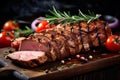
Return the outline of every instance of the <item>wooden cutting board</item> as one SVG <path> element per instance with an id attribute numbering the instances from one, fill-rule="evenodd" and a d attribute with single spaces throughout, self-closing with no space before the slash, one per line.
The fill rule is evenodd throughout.
<path id="1" fill-rule="evenodd" d="M 114 65 L 120 63 L 120 53 L 116 52 L 117 53 L 103 52 L 99 52 L 91 53 L 93 52 L 81 54 L 80 55 L 85 57 L 89 60 L 87 62 L 79 60 L 78 59 L 74 57 L 70 57 L 63 60 L 59 61 L 52 62 L 50 63 L 46 63 L 38 67 L 34 68 L 32 68 L 28 69 L 20 66 L 16 64 L 11 62 L 11 60 L 5 58 L 6 51 L 7 52 L 12 48 L 1 48 L 0 51 L 0 65 L 4 66 L 2 67 L 0 67 L 0 73 L 2 73 L 4 71 L 12 71 L 11 73 L 15 76 L 19 78 L 23 78 L 23 80 L 29 80 L 27 79 L 32 80 L 62 80 L 63 78 L 67 78 L 73 76 L 82 74 L 88 72 L 96 70 Z M 91 59 L 89 58 L 90 54 L 93 58 Z M 60 62 L 62 61 L 62 63 Z"/>

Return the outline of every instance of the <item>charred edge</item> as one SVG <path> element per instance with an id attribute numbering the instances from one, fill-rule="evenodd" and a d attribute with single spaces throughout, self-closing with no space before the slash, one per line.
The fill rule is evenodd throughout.
<path id="1" fill-rule="evenodd" d="M 90 27 L 88 25 L 88 36 L 89 40 L 88 38 L 89 42 L 90 48 L 89 46 L 90 50 L 93 50 L 93 43 L 90 36 Z"/>
<path id="2" fill-rule="evenodd" d="M 37 65 L 35 66 L 40 66 L 38 65 L 43 64 L 39 62 L 39 58 L 37 59 L 30 60 L 33 61 L 31 62 Z"/>
<path id="3" fill-rule="evenodd" d="M 82 35 L 81 31 L 82 32 L 81 28 L 82 28 L 79 24 L 79 35 L 82 46 L 83 53 L 85 50 L 84 45 L 83 44 Z"/>
<path id="4" fill-rule="evenodd" d="M 106 27 L 107 29 L 107 24 L 105 23 L 103 23 L 105 35 L 107 40 L 108 35 L 107 34 Z"/>
<path id="5" fill-rule="evenodd" d="M 72 40 L 73 40 L 75 45 L 79 45 L 78 44 L 77 39 L 74 33 L 72 31 L 71 36 Z M 77 54 L 78 49 L 79 51 L 78 47 L 79 46 L 75 46 L 75 51 Z"/>
<path id="6" fill-rule="evenodd" d="M 50 49 L 50 46 L 54 47 L 54 51 L 55 49 L 57 59 L 61 57 L 60 56 L 59 45 L 55 44 L 57 43 L 55 39 L 55 36 L 56 32 L 51 30 L 49 31 L 48 31 L 45 33 L 51 34 L 51 41 L 49 43 L 49 47 Z M 47 36 L 46 35 L 46 37 L 47 37 Z M 51 58 L 52 58 L 52 57 L 51 56 Z"/>
<path id="7" fill-rule="evenodd" d="M 63 45 L 64 42 L 62 42 L 63 43 L 60 42 L 62 44 L 58 45 L 60 44 L 56 44 L 60 41 L 58 40 L 56 40 L 55 37 L 54 37 L 51 43 L 52 43 L 53 48 L 54 47 L 56 54 L 57 59 L 61 59 L 61 54 L 60 50 Z M 61 31 L 61 34 L 55 34 L 57 35 L 55 36 L 60 36 L 64 37 L 64 40 L 62 41 L 65 41 L 66 40 L 64 35 L 61 35 L 64 34 L 64 31 Z"/>
<path id="8" fill-rule="evenodd" d="M 64 47 L 65 41 L 65 36 L 63 41 L 60 41 L 60 44 L 57 46 L 59 46 L 59 50 L 58 49 L 59 53 L 59 58 L 57 59 L 61 59 L 63 57 L 61 52 L 60 49 L 61 51 L 62 47 Z M 61 35 L 60 33 L 59 35 Z"/>
<path id="9" fill-rule="evenodd" d="M 76 36 L 74 32 L 73 31 L 74 27 L 73 29 L 73 25 L 72 24 L 71 30 L 72 38 L 74 41 L 75 45 L 79 45 L 78 44 L 78 41 Z M 77 46 L 75 48 L 76 51 L 75 52 L 78 53 L 77 51 L 79 51 L 79 47 Z"/>
<path id="10" fill-rule="evenodd" d="M 56 40 L 53 41 L 56 43 L 56 49 L 55 50 L 57 59 L 60 59 L 60 50 L 58 49 L 60 49 L 59 46 L 59 44 L 58 46 Z"/>
<path id="11" fill-rule="evenodd" d="M 65 49 L 67 53 L 67 58 L 70 54 L 70 50 L 68 46 L 68 42 L 66 41 L 65 45 Z"/>
<path id="12" fill-rule="evenodd" d="M 64 35 L 64 33 L 60 34 L 64 37 L 64 43 L 66 51 L 66 55 L 69 56 L 70 54 L 70 50 L 68 44 L 69 46 L 67 39 L 68 39 L 67 36 Z"/>
<path id="13" fill-rule="evenodd" d="M 38 36 L 39 35 L 35 36 L 34 37 L 39 39 L 39 43 L 41 43 L 41 39 L 45 39 L 46 40 L 48 44 L 47 47 L 49 50 L 48 55 L 46 52 L 46 56 L 51 59 L 49 60 L 52 60 L 52 55 L 50 53 L 50 49 L 51 43 L 50 39 L 49 39 L 45 36 L 40 35 Z"/>
<path id="14" fill-rule="evenodd" d="M 25 64 L 25 68 L 27 66 L 33 68 L 31 67 L 35 67 L 38 66 L 36 62 L 35 64 L 32 60 L 28 63 L 26 62 L 24 62 L 23 67 Z M 22 63 L 21 62 L 21 64 L 22 64 Z"/>
<path id="15" fill-rule="evenodd" d="M 71 25 L 71 32 L 73 32 L 73 28 L 74 30 L 72 23 Z"/>
<path id="16" fill-rule="evenodd" d="M 36 67 L 38 65 L 35 63 L 31 60 L 28 62 L 23 61 L 19 60 L 13 60 L 13 63 L 21 67 L 29 68 Z"/>
<path id="17" fill-rule="evenodd" d="M 95 30 L 96 30 L 98 40 L 99 46 L 101 46 L 101 42 L 98 31 L 99 30 L 96 26 Z"/>
<path id="18" fill-rule="evenodd" d="M 52 58 L 50 53 L 49 52 L 45 52 L 46 57 L 47 55 L 48 60 L 46 61 L 52 61 Z"/>
<path id="19" fill-rule="evenodd" d="M 34 38 L 34 34 L 30 34 L 28 38 L 30 39 Z"/>

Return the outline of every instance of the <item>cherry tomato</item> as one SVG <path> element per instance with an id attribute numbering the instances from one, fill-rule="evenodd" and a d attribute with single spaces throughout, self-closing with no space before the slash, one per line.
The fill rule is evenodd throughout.
<path id="1" fill-rule="evenodd" d="M 46 20 L 42 21 L 38 24 L 38 25 L 36 29 L 36 32 L 39 32 L 46 29 L 48 24 L 48 21 Z"/>
<path id="2" fill-rule="evenodd" d="M 106 48 L 111 51 L 115 52 L 116 51 L 120 51 L 120 36 L 116 35 L 113 35 L 109 36 L 106 42 Z"/>
<path id="3" fill-rule="evenodd" d="M 9 47 L 11 44 L 12 39 L 14 38 L 13 34 L 9 33 L 8 33 L 4 31 L 5 32 L 1 32 L 0 35 L 0 47 Z"/>
<path id="4" fill-rule="evenodd" d="M 19 24 L 13 20 L 9 20 L 6 22 L 5 23 L 3 26 L 3 30 L 8 31 L 14 30 L 15 28 L 19 28 Z"/>

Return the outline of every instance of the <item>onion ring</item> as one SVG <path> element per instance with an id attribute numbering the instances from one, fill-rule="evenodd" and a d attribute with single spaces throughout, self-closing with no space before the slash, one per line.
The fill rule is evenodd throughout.
<path id="1" fill-rule="evenodd" d="M 41 22 L 43 20 L 38 19 L 41 18 L 45 18 L 43 17 L 38 17 L 40 18 L 36 18 L 36 19 L 32 21 L 31 26 L 32 30 L 35 31 L 36 31 L 37 25 L 37 24 Z"/>
<path id="2" fill-rule="evenodd" d="M 109 15 L 105 15 L 107 16 L 104 16 L 104 19 L 109 22 L 108 23 L 108 25 L 112 28 L 117 28 L 119 25 L 119 19 L 115 17 Z M 108 21 L 112 21 L 113 22 L 110 22 Z"/>
<path id="3" fill-rule="evenodd" d="M 37 27 L 36 25 L 42 21 L 40 20 L 36 19 L 31 23 L 31 27 L 33 31 L 35 31 Z"/>

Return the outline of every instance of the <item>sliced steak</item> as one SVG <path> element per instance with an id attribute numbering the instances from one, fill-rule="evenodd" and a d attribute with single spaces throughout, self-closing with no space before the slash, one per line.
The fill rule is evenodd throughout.
<path id="1" fill-rule="evenodd" d="M 14 52 L 11 54 L 7 55 L 7 59 L 8 58 L 16 62 L 17 63 L 18 63 L 23 66 L 30 67 L 34 67 L 46 62 L 47 60 L 47 55 L 46 57 L 45 52 L 39 51 L 16 51 L 18 52 Z"/>
<path id="2" fill-rule="evenodd" d="M 27 39 L 22 40 L 22 41 L 19 47 L 19 51 L 27 51 L 25 50 L 34 51 L 41 51 L 45 52 L 45 56 L 47 56 L 47 61 L 53 61 L 58 60 L 56 59 L 61 59 L 74 55 L 78 53 L 82 53 L 90 50 L 95 47 L 104 46 L 106 41 L 107 37 L 112 34 L 110 27 L 109 28 L 107 22 L 98 20 L 99 21 L 94 21 L 90 23 L 85 22 L 75 23 L 69 24 L 71 23 L 65 24 L 60 24 L 53 28 L 49 29 L 47 29 L 39 33 L 35 33 L 30 35 Z M 24 64 L 18 59 L 17 58 L 13 60 L 15 60 L 20 62 L 20 64 Z M 30 58 L 26 63 L 32 60 L 34 60 Z M 32 65 L 32 67 L 35 66 L 37 65 Z M 25 54 L 20 53 L 20 54 L 25 55 Z M 12 57 L 12 53 L 11 56 L 9 57 Z M 25 65 L 26 67 L 27 66 L 29 65 Z M 42 61 L 45 62 L 47 62 L 46 61 Z M 36 64 L 35 62 L 34 64 Z"/>

